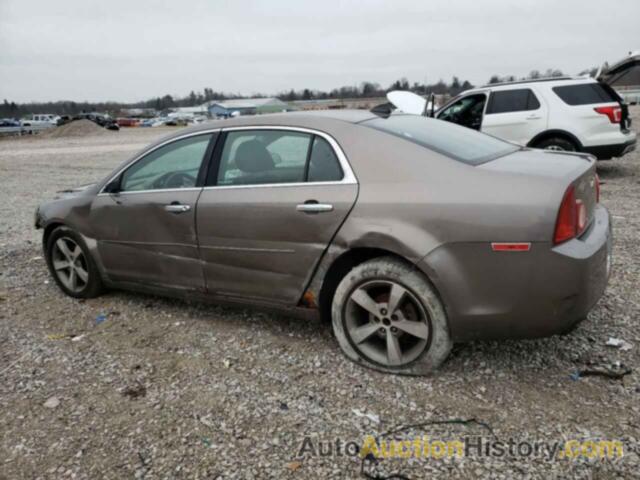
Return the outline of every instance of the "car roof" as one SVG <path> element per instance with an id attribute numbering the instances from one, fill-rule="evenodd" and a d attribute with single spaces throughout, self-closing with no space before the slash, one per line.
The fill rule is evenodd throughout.
<path id="1" fill-rule="evenodd" d="M 560 82 L 568 80 L 572 80 L 576 78 L 570 77 L 548 77 L 546 78 L 532 79 L 518 80 L 488 84 L 484 85 L 483 88 L 504 86 L 535 83 L 552 82 Z"/>
<path id="2" fill-rule="evenodd" d="M 207 131 L 218 128 L 226 128 L 242 126 L 272 126 L 316 128 L 322 131 L 324 125 L 342 122 L 355 124 L 378 117 L 368 110 L 342 109 L 339 110 L 327 110 L 309 111 L 289 112 L 269 114 L 241 116 L 204 122 L 200 124 L 183 129 L 162 139 L 164 141 L 171 138 L 202 131 Z"/>
<path id="3" fill-rule="evenodd" d="M 564 85 L 571 85 L 587 83 L 594 83 L 598 81 L 590 77 L 553 77 L 531 80 L 522 80 L 518 81 L 489 84 L 461 92 L 464 94 L 489 90 L 495 90 L 510 89 L 513 87 L 525 87 L 531 85 L 541 84 L 550 88 L 555 86 Z"/>
<path id="4" fill-rule="evenodd" d="M 328 110 L 306 111 L 276 113 L 272 114 L 250 115 L 208 121 L 178 130 L 160 138 L 136 154 L 139 155 L 146 151 L 150 150 L 161 144 L 183 136 L 220 129 L 235 127 L 251 126 L 264 127 L 283 127 L 306 128 L 331 134 L 344 129 L 345 124 L 354 125 L 379 117 L 367 110 L 347 109 Z"/>

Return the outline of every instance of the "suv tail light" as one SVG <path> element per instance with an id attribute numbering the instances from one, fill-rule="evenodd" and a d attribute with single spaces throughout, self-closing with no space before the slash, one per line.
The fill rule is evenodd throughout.
<path id="1" fill-rule="evenodd" d="M 587 220 L 586 215 L 586 208 L 584 202 L 575 198 L 575 188 L 572 184 L 565 192 L 558 214 L 553 241 L 556 245 L 564 242 L 576 237 L 582 233 L 586 227 Z"/>
<path id="2" fill-rule="evenodd" d="M 607 106 L 605 107 L 598 107 L 594 108 L 595 112 L 600 114 L 605 115 L 609 118 L 610 122 L 616 124 L 621 122 L 622 116 L 622 108 L 619 106 Z"/>

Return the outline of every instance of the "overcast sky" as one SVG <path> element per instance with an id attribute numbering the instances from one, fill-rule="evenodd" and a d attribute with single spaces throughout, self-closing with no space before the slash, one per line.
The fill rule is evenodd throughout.
<path id="1" fill-rule="evenodd" d="M 136 101 L 168 93 L 181 96 L 206 87 L 233 93 L 275 93 L 292 88 L 328 89 L 372 80 L 386 87 L 396 79 L 405 76 L 411 81 L 431 82 L 456 76 L 476 84 L 485 83 L 493 73 L 523 75 L 534 69 L 560 68 L 571 75 L 607 60 L 611 62 L 640 47 L 640 0 L 551 0 L 341 1 L 235 0 L 0 0 L 0 97 L 18 102 L 51 100 Z"/>

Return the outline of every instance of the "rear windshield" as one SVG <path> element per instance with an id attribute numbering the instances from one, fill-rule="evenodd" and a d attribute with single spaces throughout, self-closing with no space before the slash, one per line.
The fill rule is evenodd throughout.
<path id="1" fill-rule="evenodd" d="M 413 115 L 392 115 L 387 118 L 378 118 L 366 121 L 361 124 L 402 138 L 467 164 L 477 165 L 518 150 L 520 147 L 488 135 L 444 121 Z"/>
<path id="2" fill-rule="evenodd" d="M 604 89 L 603 86 L 597 83 L 590 83 L 586 84 L 572 85 L 553 87 L 553 91 L 567 104 L 572 106 L 617 102 L 617 99 Z"/>

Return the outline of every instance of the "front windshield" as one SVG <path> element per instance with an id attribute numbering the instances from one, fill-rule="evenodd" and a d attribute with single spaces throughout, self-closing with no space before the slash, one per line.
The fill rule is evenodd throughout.
<path id="1" fill-rule="evenodd" d="M 510 153 L 517 151 L 520 147 L 491 136 L 449 122 L 413 115 L 392 115 L 387 118 L 377 118 L 365 121 L 361 124 L 402 138 L 459 161 L 472 165 L 477 165 Z"/>

